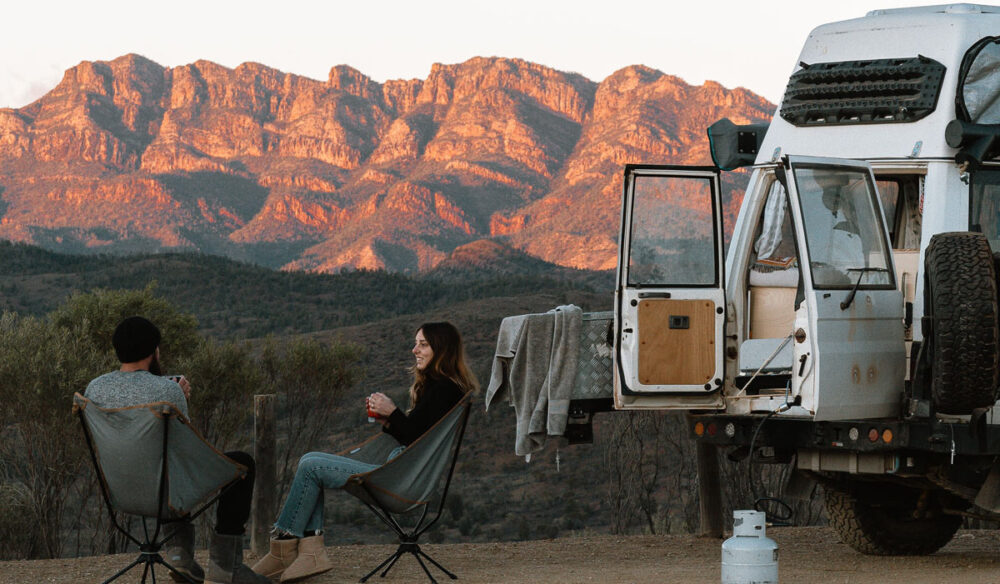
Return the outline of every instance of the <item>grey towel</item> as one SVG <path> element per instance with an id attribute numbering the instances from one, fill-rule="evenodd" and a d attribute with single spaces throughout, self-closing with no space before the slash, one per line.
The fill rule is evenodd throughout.
<path id="1" fill-rule="evenodd" d="M 560 436 L 564 434 L 568 416 L 569 405 L 577 370 L 580 337 L 582 326 L 582 311 L 578 306 L 566 305 L 544 314 L 532 314 L 506 318 L 502 321 L 490 380 L 485 399 L 487 409 L 494 399 L 506 392 L 508 401 L 515 409 L 517 424 L 515 451 L 517 455 L 528 455 L 542 447 L 547 435 Z"/>

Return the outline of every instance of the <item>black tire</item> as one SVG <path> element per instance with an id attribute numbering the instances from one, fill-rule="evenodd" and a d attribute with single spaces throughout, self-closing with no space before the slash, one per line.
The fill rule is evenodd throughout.
<path id="1" fill-rule="evenodd" d="M 992 406 L 997 397 L 998 361 L 1000 354 L 1000 332 L 998 328 L 997 277 L 988 240 L 980 233 L 961 232 L 935 234 L 925 253 L 925 312 L 932 320 L 930 340 L 931 378 L 931 396 L 935 410 L 942 413 L 958 415 L 970 414 L 976 408 Z"/>
<path id="2" fill-rule="evenodd" d="M 928 555 L 938 550 L 949 542 L 962 523 L 962 516 L 943 514 L 943 503 L 952 501 L 946 493 L 914 489 L 894 484 L 881 483 L 837 488 L 828 486 L 824 488 L 827 514 L 831 525 L 835 528 L 844 542 L 863 554 L 874 555 Z"/>

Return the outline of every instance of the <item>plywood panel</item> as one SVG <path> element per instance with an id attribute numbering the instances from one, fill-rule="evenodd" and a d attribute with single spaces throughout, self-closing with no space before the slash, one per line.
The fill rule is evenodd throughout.
<path id="1" fill-rule="evenodd" d="M 794 305 L 796 292 L 796 288 L 750 286 L 750 331 L 749 338 L 783 338 L 792 333 L 793 329 L 795 316 Z"/>
<path id="2" fill-rule="evenodd" d="M 638 363 L 639 381 L 646 385 L 698 385 L 711 382 L 715 373 L 715 324 L 716 314 L 714 302 L 707 300 L 648 299 L 638 301 Z M 671 318 L 687 318 L 688 328 L 670 328 Z"/>

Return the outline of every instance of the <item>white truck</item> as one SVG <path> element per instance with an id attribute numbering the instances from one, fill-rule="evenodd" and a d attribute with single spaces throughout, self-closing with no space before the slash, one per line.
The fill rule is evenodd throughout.
<path id="1" fill-rule="evenodd" d="M 821 26 L 810 33 L 771 124 L 738 126 L 723 120 L 708 129 L 715 167 L 632 165 L 626 167 L 613 326 L 614 409 L 688 409 L 694 438 L 730 450 L 742 449 L 759 460 L 793 465 L 799 475 L 823 484 L 829 519 L 850 546 L 869 554 L 928 554 L 948 543 L 966 515 L 997 519 L 1000 505 L 1000 420 L 994 418 L 1000 355 L 996 261 L 992 250 L 1000 250 L 1000 55 L 1000 7 L 955 5 L 871 11 L 865 17 Z M 721 213 L 720 172 L 751 166 L 748 186 L 726 251 Z M 594 409 L 572 407 L 578 419 Z"/>

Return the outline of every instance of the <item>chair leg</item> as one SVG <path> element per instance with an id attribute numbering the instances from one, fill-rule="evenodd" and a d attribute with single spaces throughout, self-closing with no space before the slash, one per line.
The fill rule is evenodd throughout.
<path id="1" fill-rule="evenodd" d="M 135 567 L 140 563 L 144 561 L 142 554 L 130 564 L 118 572 L 110 578 L 101 584 L 108 584 L 113 581 L 117 579 Z"/>
<path id="2" fill-rule="evenodd" d="M 142 552 L 134 561 L 101 584 L 108 584 L 119 578 L 140 564 L 143 564 L 143 571 L 141 579 L 143 583 L 149 578 L 152 583 L 156 584 L 155 565 L 159 564 L 163 566 L 170 572 L 190 584 L 197 584 L 196 581 L 181 573 L 163 559 L 159 553 Z"/>
<path id="3" fill-rule="evenodd" d="M 419 545 L 414 553 L 419 554 L 418 557 L 422 556 L 444 573 L 451 579 L 457 579 L 457 576 L 442 566 L 442 565 L 421 549 L 420 550 Z"/>
<path id="4" fill-rule="evenodd" d="M 423 560 L 427 560 L 451 579 L 457 579 L 457 576 L 445 568 L 438 562 L 421 549 L 417 543 L 411 541 L 401 543 L 395 552 L 370 572 L 360 579 L 361 584 L 365 582 L 372 576 L 384 568 L 380 575 L 383 579 L 389 572 L 403 555 L 408 553 L 414 556 L 427 576 L 433 584 L 437 584 L 437 580 L 433 576 L 426 565 Z"/>
<path id="5" fill-rule="evenodd" d="M 394 553 L 358 581 L 364 583 L 372 576 L 388 564 L 393 563 L 400 557 L 403 552 L 398 549 Z M 385 573 L 380 576 L 384 577 Z"/>
<path id="6" fill-rule="evenodd" d="M 436 579 L 432 575 L 423 561 L 419 553 L 415 551 L 410 551 L 414 556 L 425 573 L 430 580 L 431 580 L 432 584 L 437 584 Z"/>
<path id="7" fill-rule="evenodd" d="M 407 550 L 404 550 L 402 545 L 400 547 L 391 559 L 391 560 L 380 575 L 383 579 L 394 566 Z"/>

